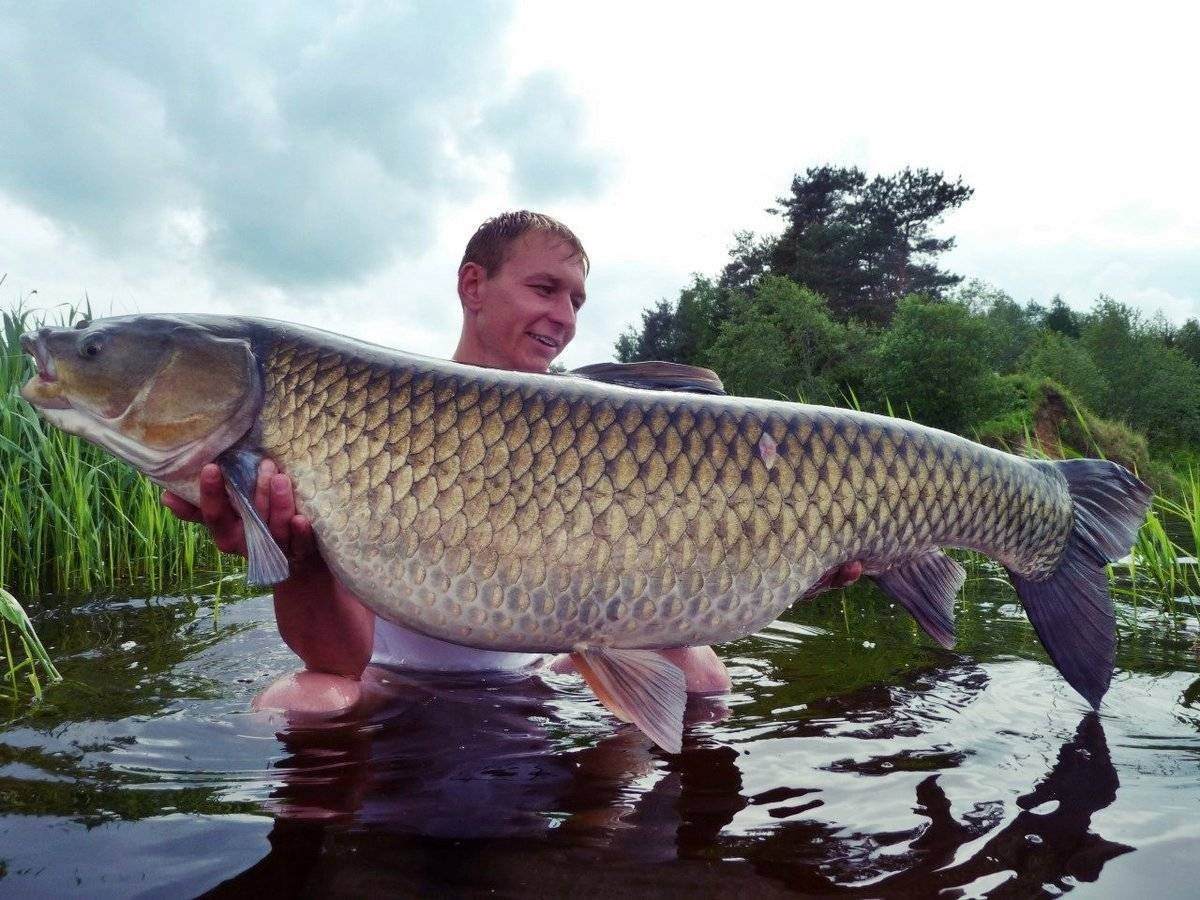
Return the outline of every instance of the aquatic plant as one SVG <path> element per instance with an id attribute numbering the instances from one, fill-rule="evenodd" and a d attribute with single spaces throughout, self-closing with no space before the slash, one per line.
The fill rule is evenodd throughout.
<path id="1" fill-rule="evenodd" d="M 22 680 L 27 680 L 35 696 L 41 699 L 43 687 L 38 672 L 50 683 L 61 680 L 61 676 L 35 632 L 27 614 L 12 594 L 0 587 L 0 635 L 2 641 L 4 672 L 3 681 L 0 685 L 0 698 L 12 700 L 20 695 Z"/>
<path id="2" fill-rule="evenodd" d="M 1170 612 L 1174 610 L 1175 598 L 1184 592 L 1187 574 L 1179 560 L 1183 554 L 1181 548 L 1172 540 L 1165 524 L 1162 498 L 1157 498 L 1150 511 L 1124 567 L 1116 567 L 1115 573 L 1118 577 L 1127 574 L 1128 580 L 1117 585 L 1114 591 L 1130 600 L 1136 607 L 1143 598 L 1160 598 Z"/>

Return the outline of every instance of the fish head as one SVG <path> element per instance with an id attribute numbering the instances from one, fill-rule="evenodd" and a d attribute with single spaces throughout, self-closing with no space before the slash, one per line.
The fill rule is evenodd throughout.
<path id="1" fill-rule="evenodd" d="M 258 366 L 248 338 L 183 317 L 145 315 L 85 321 L 74 327 L 42 327 L 22 335 L 21 346 L 36 364 L 36 371 L 20 392 L 52 425 L 100 445 L 164 484 L 196 470 L 240 438 L 250 428 L 262 402 Z"/>

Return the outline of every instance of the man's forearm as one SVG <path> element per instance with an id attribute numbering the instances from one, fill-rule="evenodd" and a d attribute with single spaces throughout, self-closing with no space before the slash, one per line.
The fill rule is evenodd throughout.
<path id="1" fill-rule="evenodd" d="M 357 679 L 370 661 L 374 636 L 374 614 L 338 585 L 326 565 L 316 556 L 275 588 L 274 604 L 278 627 L 286 643 L 301 659 L 308 669 Z"/>

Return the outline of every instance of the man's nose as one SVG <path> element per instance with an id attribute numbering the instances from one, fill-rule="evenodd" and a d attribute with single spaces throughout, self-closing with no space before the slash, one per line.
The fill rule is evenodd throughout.
<path id="1" fill-rule="evenodd" d="M 576 319 L 576 310 L 569 293 L 563 292 L 554 296 L 554 302 L 550 307 L 549 318 L 557 324 L 561 324 L 565 327 L 573 327 Z"/>

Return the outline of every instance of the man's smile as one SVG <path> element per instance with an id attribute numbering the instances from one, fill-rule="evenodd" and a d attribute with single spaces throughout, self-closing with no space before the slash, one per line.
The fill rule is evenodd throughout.
<path id="1" fill-rule="evenodd" d="M 532 332 L 526 332 L 527 335 L 543 345 L 549 348 L 557 350 L 559 347 L 559 342 L 550 337 Z"/>

